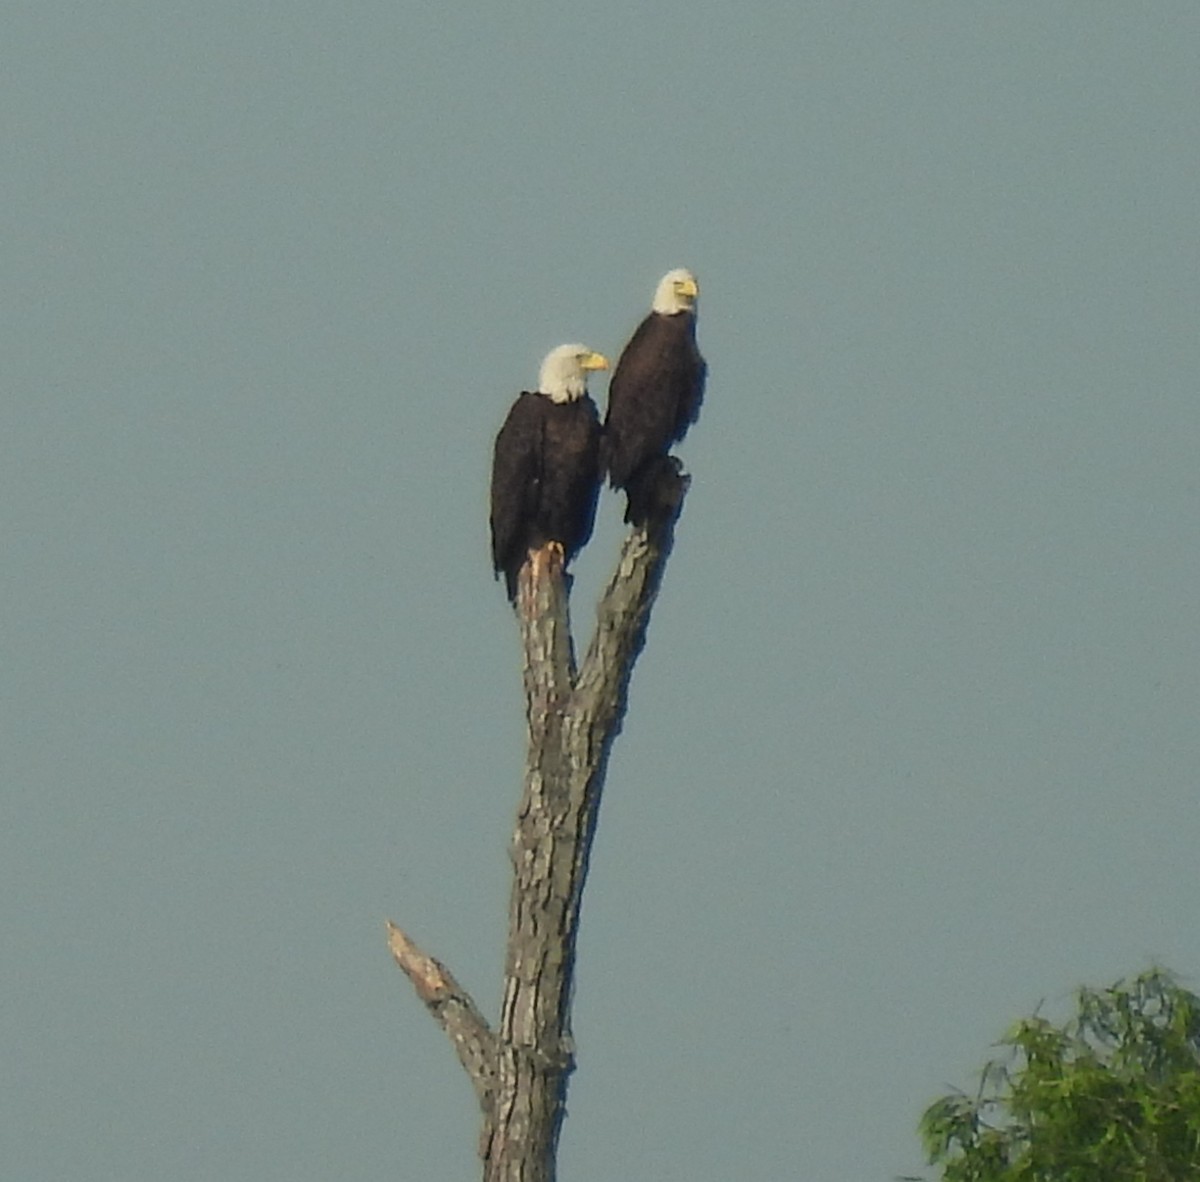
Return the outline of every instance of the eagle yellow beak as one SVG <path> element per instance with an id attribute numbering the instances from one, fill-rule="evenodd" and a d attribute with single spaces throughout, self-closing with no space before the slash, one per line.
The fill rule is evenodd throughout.
<path id="1" fill-rule="evenodd" d="M 582 369 L 586 371 L 607 370 L 610 366 L 608 359 L 599 353 L 592 352 L 585 355 L 580 364 Z"/>
<path id="2" fill-rule="evenodd" d="M 697 281 L 692 277 L 688 277 L 675 284 L 675 289 L 680 295 L 694 299 L 698 297 L 699 289 Z"/>

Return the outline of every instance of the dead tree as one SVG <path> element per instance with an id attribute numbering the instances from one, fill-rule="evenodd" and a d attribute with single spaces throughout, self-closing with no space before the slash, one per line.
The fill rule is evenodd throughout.
<path id="1" fill-rule="evenodd" d="M 554 1182 L 558 1138 L 564 1117 L 567 1082 L 575 1062 L 570 1016 L 579 915 L 609 752 L 625 713 L 631 671 L 644 643 L 650 611 L 660 583 L 688 482 L 676 469 L 661 488 L 660 510 L 648 526 L 633 529 L 623 544 L 618 566 L 599 603 L 596 630 L 581 665 L 575 663 L 561 550 L 551 546 L 535 553 L 520 573 L 517 604 L 522 644 L 528 742 L 523 789 L 511 845 L 514 865 L 503 998 L 498 1027 L 493 1030 L 478 1007 L 445 966 L 422 951 L 398 926 L 388 924 L 390 952 L 452 1044 L 474 1087 L 484 1117 L 479 1146 L 485 1182 Z"/>

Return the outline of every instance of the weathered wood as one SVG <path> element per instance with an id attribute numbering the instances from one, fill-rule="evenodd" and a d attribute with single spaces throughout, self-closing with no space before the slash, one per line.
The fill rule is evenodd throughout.
<path id="1" fill-rule="evenodd" d="M 498 1029 L 493 1033 L 445 967 L 416 950 L 398 929 L 392 927 L 393 954 L 451 1039 L 485 1109 L 480 1146 L 486 1182 L 553 1182 L 569 1075 L 575 1063 L 570 1017 L 578 923 L 609 753 L 624 716 L 631 673 L 641 647 L 689 481 L 675 470 L 659 491 L 662 512 L 649 527 L 635 529 L 626 537 L 616 571 L 599 603 L 596 631 L 582 664 L 577 670 L 571 638 L 567 581 L 561 549 L 551 545 L 533 554 L 519 574 L 516 609 L 521 632 L 528 743 L 524 785 L 511 846 L 514 867 L 503 997 Z M 396 942 L 410 950 L 403 958 L 396 950 Z M 479 1060 L 491 1054 L 490 1069 Z"/>
<path id="2" fill-rule="evenodd" d="M 471 1080 L 485 1115 L 492 1111 L 496 1072 L 496 1038 L 478 1007 L 445 966 L 422 951 L 400 928 L 389 922 L 387 926 L 389 948 L 396 962 L 412 983 L 420 999 L 452 1041 L 459 1059 Z"/>
<path id="3" fill-rule="evenodd" d="M 564 720 L 570 705 L 574 670 L 569 627 L 568 597 L 561 554 L 549 547 L 534 554 L 519 575 L 517 610 L 521 630 L 528 739 L 524 786 L 511 847 L 514 868 L 503 998 L 501 1008 L 496 1098 L 484 1177 L 490 1182 L 518 1178 L 531 1182 L 548 1182 L 554 1174 L 554 1156 L 573 1056 L 565 1031 L 571 979 L 566 917 L 576 836 L 572 829 L 569 756 L 564 741 Z"/>

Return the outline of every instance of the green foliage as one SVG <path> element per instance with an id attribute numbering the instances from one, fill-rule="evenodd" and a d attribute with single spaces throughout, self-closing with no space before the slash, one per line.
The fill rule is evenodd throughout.
<path id="1" fill-rule="evenodd" d="M 1132 980 L 1101 990 L 1080 990 L 1077 1016 L 1059 1028 L 1037 1015 L 1018 1022 L 1001 1042 L 1009 1051 L 986 1065 L 975 1097 L 954 1093 L 932 1103 L 923 1115 L 919 1129 L 931 1164 L 941 1167 L 943 1182 L 1197 1182 L 1200 1178 L 1200 998 L 1181 988 L 1165 970 L 1153 969 Z"/>

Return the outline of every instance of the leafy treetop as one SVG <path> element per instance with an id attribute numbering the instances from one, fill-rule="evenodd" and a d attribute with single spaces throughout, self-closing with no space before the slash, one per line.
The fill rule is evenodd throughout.
<path id="1" fill-rule="evenodd" d="M 1105 989 L 1079 991 L 1077 1015 L 1059 1028 L 1038 1015 L 1019 1021 L 1000 1042 L 1009 1052 L 985 1065 L 975 1096 L 955 1092 L 932 1103 L 921 1118 L 920 1131 L 930 1163 L 941 1168 L 943 1182 L 1198 1182 L 1200 1178 L 1200 998 L 1180 987 L 1167 971 L 1156 968 Z"/>

